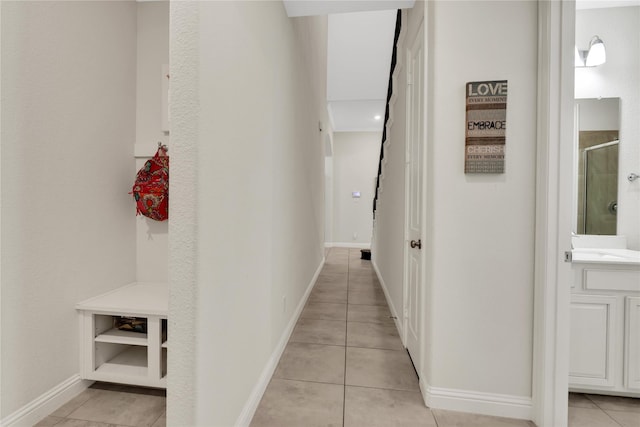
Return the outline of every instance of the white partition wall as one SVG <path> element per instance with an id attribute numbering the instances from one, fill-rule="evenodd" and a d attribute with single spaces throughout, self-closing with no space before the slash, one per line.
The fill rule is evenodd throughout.
<path id="1" fill-rule="evenodd" d="M 162 122 L 163 95 L 162 81 L 167 78 L 162 72 L 164 66 L 169 64 L 169 1 L 150 1 L 148 2 L 137 2 L 137 25 L 136 114 L 135 166 L 132 176 L 132 185 L 135 174 L 156 151 L 158 141 L 169 147 L 168 156 L 172 155 L 170 133 L 163 131 Z M 136 281 L 144 281 L 167 282 L 168 246 L 168 221 L 160 222 L 139 215 L 136 219 L 136 262 L 137 266 Z"/>
<path id="2" fill-rule="evenodd" d="M 170 260 L 169 268 L 170 288 L 169 326 L 172 340 L 168 368 L 168 425 L 247 425 L 269 378 L 305 294 L 324 258 L 324 151 L 325 131 L 319 132 L 318 122 L 327 123 L 324 75 L 326 68 L 326 17 L 289 19 L 281 2 L 171 2 L 172 83 L 172 188 L 175 206 L 169 226 Z"/>
<path id="3" fill-rule="evenodd" d="M 403 15 L 406 34 L 403 42 L 410 42 L 424 19 L 426 51 L 426 136 L 425 140 L 426 206 L 423 248 L 426 266 L 423 288 L 423 356 L 416 364 L 426 402 L 430 407 L 524 418 L 532 418 L 532 386 L 535 199 L 538 13 L 536 2 L 417 2 L 415 8 Z M 398 97 L 393 109 L 395 117 L 385 161 L 383 189 L 376 220 L 374 259 L 396 312 L 403 307 L 402 283 L 404 239 L 404 125 L 404 73 L 398 76 Z M 465 88 L 468 81 L 508 80 L 506 163 L 505 174 L 464 174 L 465 114 Z M 479 22 L 492 24 L 477 31 Z M 398 62 L 407 64 L 401 55 Z"/>
<path id="4" fill-rule="evenodd" d="M 136 9 L 135 2 L 20 2 L 2 1 L 2 10 L 2 207 L 2 350 L 1 419 L 8 424 L 17 420 L 28 424 L 33 411 L 49 406 L 50 413 L 80 390 L 78 325 L 75 304 L 79 301 L 134 281 L 136 272 L 135 241 L 135 212 L 129 194 L 134 167 L 133 148 L 135 137 Z"/>

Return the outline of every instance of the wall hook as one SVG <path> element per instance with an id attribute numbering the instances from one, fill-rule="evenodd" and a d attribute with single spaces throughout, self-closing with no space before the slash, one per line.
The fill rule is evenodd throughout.
<path id="1" fill-rule="evenodd" d="M 636 179 L 640 178 L 640 175 L 635 173 L 630 173 L 627 177 L 628 181 L 631 182 L 635 181 Z"/>

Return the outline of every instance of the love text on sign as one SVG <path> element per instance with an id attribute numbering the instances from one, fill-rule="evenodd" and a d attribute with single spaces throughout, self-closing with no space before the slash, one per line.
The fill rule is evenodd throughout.
<path id="1" fill-rule="evenodd" d="M 466 84 L 466 117 L 465 140 L 465 173 L 504 173 L 506 137 L 507 80 L 495 81 L 471 82 Z"/>

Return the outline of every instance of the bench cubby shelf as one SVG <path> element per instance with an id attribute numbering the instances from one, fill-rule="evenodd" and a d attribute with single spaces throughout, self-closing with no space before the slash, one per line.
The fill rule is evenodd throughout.
<path id="1" fill-rule="evenodd" d="M 83 379 L 152 387 L 166 388 L 167 360 L 167 331 L 168 289 L 166 283 L 144 283 L 136 282 L 99 296 L 88 299 L 76 305 L 80 321 L 80 349 L 81 375 Z M 144 318 L 147 322 L 147 333 L 125 331 L 113 328 L 114 319 L 121 316 Z"/>

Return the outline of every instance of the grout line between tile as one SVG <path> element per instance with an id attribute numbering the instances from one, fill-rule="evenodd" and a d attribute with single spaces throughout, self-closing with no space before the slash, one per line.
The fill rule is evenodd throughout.
<path id="1" fill-rule="evenodd" d="M 305 380 L 301 379 L 291 378 L 277 377 L 273 377 L 273 379 L 280 380 L 291 381 L 302 382 L 320 384 L 334 385 L 341 386 L 345 386 L 343 385 L 345 384 L 322 381 Z"/>
<path id="2" fill-rule="evenodd" d="M 381 305 L 373 304 L 361 304 L 347 303 L 347 305 L 353 305 L 364 306 L 377 307 L 381 307 Z M 384 307 L 387 307 L 388 309 L 388 304 Z"/>
<path id="3" fill-rule="evenodd" d="M 621 424 L 615 419 L 605 410 L 599 407 L 598 408 L 603 412 L 620 427 L 625 427 Z"/>
<path id="4" fill-rule="evenodd" d="M 345 390 L 347 386 L 348 387 L 357 387 L 369 389 L 384 390 L 393 391 L 397 391 L 415 393 L 420 393 L 420 391 L 418 390 L 412 390 L 396 388 L 380 387 L 367 386 L 361 385 L 345 384 Z"/>
<path id="5" fill-rule="evenodd" d="M 347 350 L 348 328 L 348 322 L 345 322 L 345 351 L 344 368 L 343 391 L 343 416 L 342 425 L 344 426 L 346 418 L 346 385 L 347 363 Z M 347 254 L 347 316 L 348 320 L 349 300 L 349 288 L 350 276 L 349 261 L 350 249 Z"/>
<path id="6" fill-rule="evenodd" d="M 346 301 L 345 303 L 334 303 L 316 302 L 310 302 L 304 307 L 306 308 L 311 304 L 330 304 L 341 305 L 345 305 L 345 306 L 347 305 Z M 315 285 L 314 286 L 315 288 Z"/>
<path id="7" fill-rule="evenodd" d="M 345 387 L 359 388 L 368 389 L 387 390 L 392 391 L 400 391 L 410 393 L 414 393 L 418 394 L 422 393 L 418 390 L 395 389 L 391 388 L 376 387 L 359 385 L 345 385 Z"/>
<path id="8" fill-rule="evenodd" d="M 115 423 L 109 422 L 95 421 L 78 418 L 66 417 L 62 420 L 67 420 L 82 421 L 91 425 L 94 423 L 97 423 L 105 425 L 116 425 Z M 136 427 L 136 426 L 128 424 L 119 423 L 118 426 L 129 427 Z M 54 426 L 60 424 L 62 421 L 57 422 Z M 116 393 L 113 391 L 107 390 L 107 391 Z M 156 420 L 155 419 L 154 424 Z"/>
<path id="9" fill-rule="evenodd" d="M 354 348 L 372 350 L 378 350 L 397 351 L 399 352 L 406 351 L 404 348 L 399 350 L 395 349 L 384 348 L 378 347 L 367 347 L 359 346 L 347 345 L 344 347 L 349 348 Z"/>
<path id="10" fill-rule="evenodd" d="M 338 344 L 328 344 L 318 343 L 302 342 L 290 341 L 287 343 L 287 347 L 290 344 L 303 344 L 310 345 L 329 346 L 334 347 L 345 348 L 346 346 Z"/>
<path id="11" fill-rule="evenodd" d="M 369 306 L 384 307 L 388 307 L 388 304 L 363 304 L 353 303 L 349 303 L 347 304 L 354 305 L 360 305 Z"/>
<path id="12" fill-rule="evenodd" d="M 315 342 L 303 341 L 291 341 L 291 340 L 287 343 L 306 344 L 312 344 L 317 345 L 332 346 L 346 348 L 346 347 L 347 346 L 343 344 L 327 343 Z M 346 337 L 345 339 L 345 344 L 346 344 Z"/>
<path id="13" fill-rule="evenodd" d="M 582 394 L 590 401 L 602 412 L 608 417 L 612 420 L 619 426 L 624 427 L 616 420 L 604 409 L 595 401 L 592 399 L 591 399 L 589 394 Z"/>
<path id="14" fill-rule="evenodd" d="M 348 321 L 345 319 L 335 319 L 331 318 L 313 317 L 305 317 L 305 319 L 312 320 L 322 320 L 339 321 Z"/>
<path id="15" fill-rule="evenodd" d="M 436 424 L 436 427 L 439 427 L 439 423 L 435 412 L 430 408 L 429 409 L 433 417 Z"/>
<path id="16" fill-rule="evenodd" d="M 393 324 L 393 319 L 390 317 L 388 317 L 389 321 L 385 323 L 381 321 L 358 320 L 347 320 L 348 323 L 363 323 L 372 324 L 370 323 L 377 324 Z"/>
<path id="17" fill-rule="evenodd" d="M 318 320 L 332 322 L 343 322 L 343 320 L 339 320 L 325 319 L 318 319 L 304 318 L 300 318 L 298 322 L 296 324 L 297 327 L 300 320 Z M 345 319 L 344 321 L 346 321 Z"/>
<path id="18" fill-rule="evenodd" d="M 68 418 L 60 417 L 56 417 L 60 419 L 54 423 L 53 426 L 60 424 L 61 422 L 67 419 Z M 51 417 L 54 417 L 50 415 L 49 415 L 44 419 Z"/>
<path id="19" fill-rule="evenodd" d="M 597 409 L 601 409 L 597 404 L 597 403 L 590 398 L 589 394 L 583 393 L 582 394 L 583 396 L 597 407 L 599 408 Z"/>

